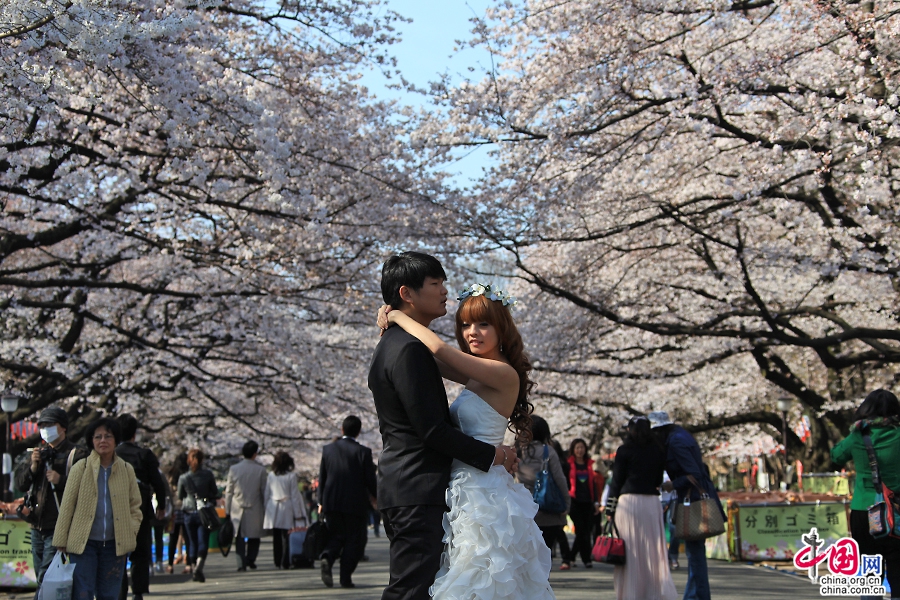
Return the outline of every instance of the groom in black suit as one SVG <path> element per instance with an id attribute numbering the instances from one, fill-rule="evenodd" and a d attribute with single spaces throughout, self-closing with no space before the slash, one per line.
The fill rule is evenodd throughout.
<path id="1" fill-rule="evenodd" d="M 382 600 L 429 600 L 428 590 L 439 568 L 443 542 L 443 516 L 446 510 L 445 493 L 449 485 L 451 463 L 454 458 L 486 472 L 493 464 L 502 464 L 510 471 L 515 468 L 515 450 L 505 446 L 494 447 L 464 434 L 452 426 L 444 385 L 435 360 L 425 345 L 399 327 L 389 327 L 375 350 L 369 373 L 368 385 L 373 394 L 383 441 L 383 449 L 378 466 L 378 507 L 382 513 L 385 531 L 390 541 L 390 583 L 383 593 Z M 416 252 L 406 252 L 385 261 L 381 284 L 384 301 L 425 326 L 446 313 L 447 291 L 443 284 L 446 275 L 439 261 L 432 256 Z"/>

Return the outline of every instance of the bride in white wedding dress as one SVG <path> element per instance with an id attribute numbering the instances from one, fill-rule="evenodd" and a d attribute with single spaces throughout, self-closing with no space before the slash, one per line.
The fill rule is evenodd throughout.
<path id="1" fill-rule="evenodd" d="M 434 600 L 543 600 L 555 598 L 548 581 L 551 564 L 550 553 L 534 520 L 538 508 L 527 489 L 512 478 L 501 465 L 484 472 L 454 460 L 447 497 L 448 511 L 444 518 L 444 541 L 446 545 L 441 568 L 430 591 Z M 514 299 L 490 286 L 475 284 L 460 293 L 460 303 L 456 316 L 456 336 L 461 350 L 446 344 L 434 333 L 401 312 L 383 306 L 379 314 L 379 325 L 396 324 L 423 342 L 435 356 L 443 376 L 467 386 L 450 407 L 452 421 L 466 434 L 493 445 L 501 444 L 508 427 L 519 436 L 527 436 L 532 407 L 527 398 L 533 384 L 528 376 L 531 369 L 521 338 L 509 311 Z"/>

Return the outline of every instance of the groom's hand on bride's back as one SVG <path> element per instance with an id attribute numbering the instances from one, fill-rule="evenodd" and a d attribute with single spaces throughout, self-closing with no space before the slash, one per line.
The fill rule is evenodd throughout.
<path id="1" fill-rule="evenodd" d="M 508 446 L 500 445 L 495 448 L 495 454 L 494 465 L 501 465 L 511 474 L 515 474 L 518 470 L 519 459 L 514 449 Z"/>

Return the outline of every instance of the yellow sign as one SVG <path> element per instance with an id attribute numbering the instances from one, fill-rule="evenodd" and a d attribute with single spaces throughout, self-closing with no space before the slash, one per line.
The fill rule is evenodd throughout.
<path id="1" fill-rule="evenodd" d="M 800 536 L 807 534 L 812 526 L 817 528 L 821 539 L 826 541 L 826 546 L 849 534 L 847 504 L 836 503 L 811 503 L 756 505 L 741 504 L 737 515 L 736 522 L 739 539 L 739 559 L 744 560 L 792 560 L 795 553 L 804 546 Z"/>
<path id="2" fill-rule="evenodd" d="M 32 562 L 31 541 L 31 528 L 29 524 L 18 520 L 0 520 L 0 587 L 33 588 L 37 587 L 36 578 Z"/>

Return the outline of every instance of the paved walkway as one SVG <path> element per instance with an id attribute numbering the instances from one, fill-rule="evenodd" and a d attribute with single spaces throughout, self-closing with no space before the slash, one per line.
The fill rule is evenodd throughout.
<path id="1" fill-rule="evenodd" d="M 182 600 L 186 598 L 213 598 L 231 600 L 263 599 L 270 600 L 379 600 L 383 589 L 388 581 L 388 542 L 383 536 L 379 538 L 371 537 L 367 548 L 370 561 L 361 563 L 354 576 L 355 589 L 325 588 L 320 579 L 318 569 L 278 571 L 272 563 L 271 538 L 264 539 L 257 570 L 237 573 L 234 555 L 224 558 L 216 551 L 210 554 L 206 571 L 207 581 L 203 584 L 191 582 L 188 575 L 157 575 L 151 578 L 151 592 L 147 600 Z M 762 597 L 768 600 L 795 600 L 819 598 L 818 588 L 812 586 L 807 579 L 756 566 L 709 561 L 711 585 L 714 600 L 739 600 Z M 589 570 L 579 566 L 568 572 L 560 572 L 558 558 L 554 563 L 550 581 L 559 600 L 593 600 L 614 599 L 612 566 L 598 565 Z M 674 572 L 675 587 L 682 593 L 686 580 L 686 572 L 683 568 Z M 334 578 L 337 583 L 339 565 L 335 564 Z M 21 600 L 30 596 L 20 594 L 12 597 Z M 686 564 L 682 555 L 681 564 Z"/>

